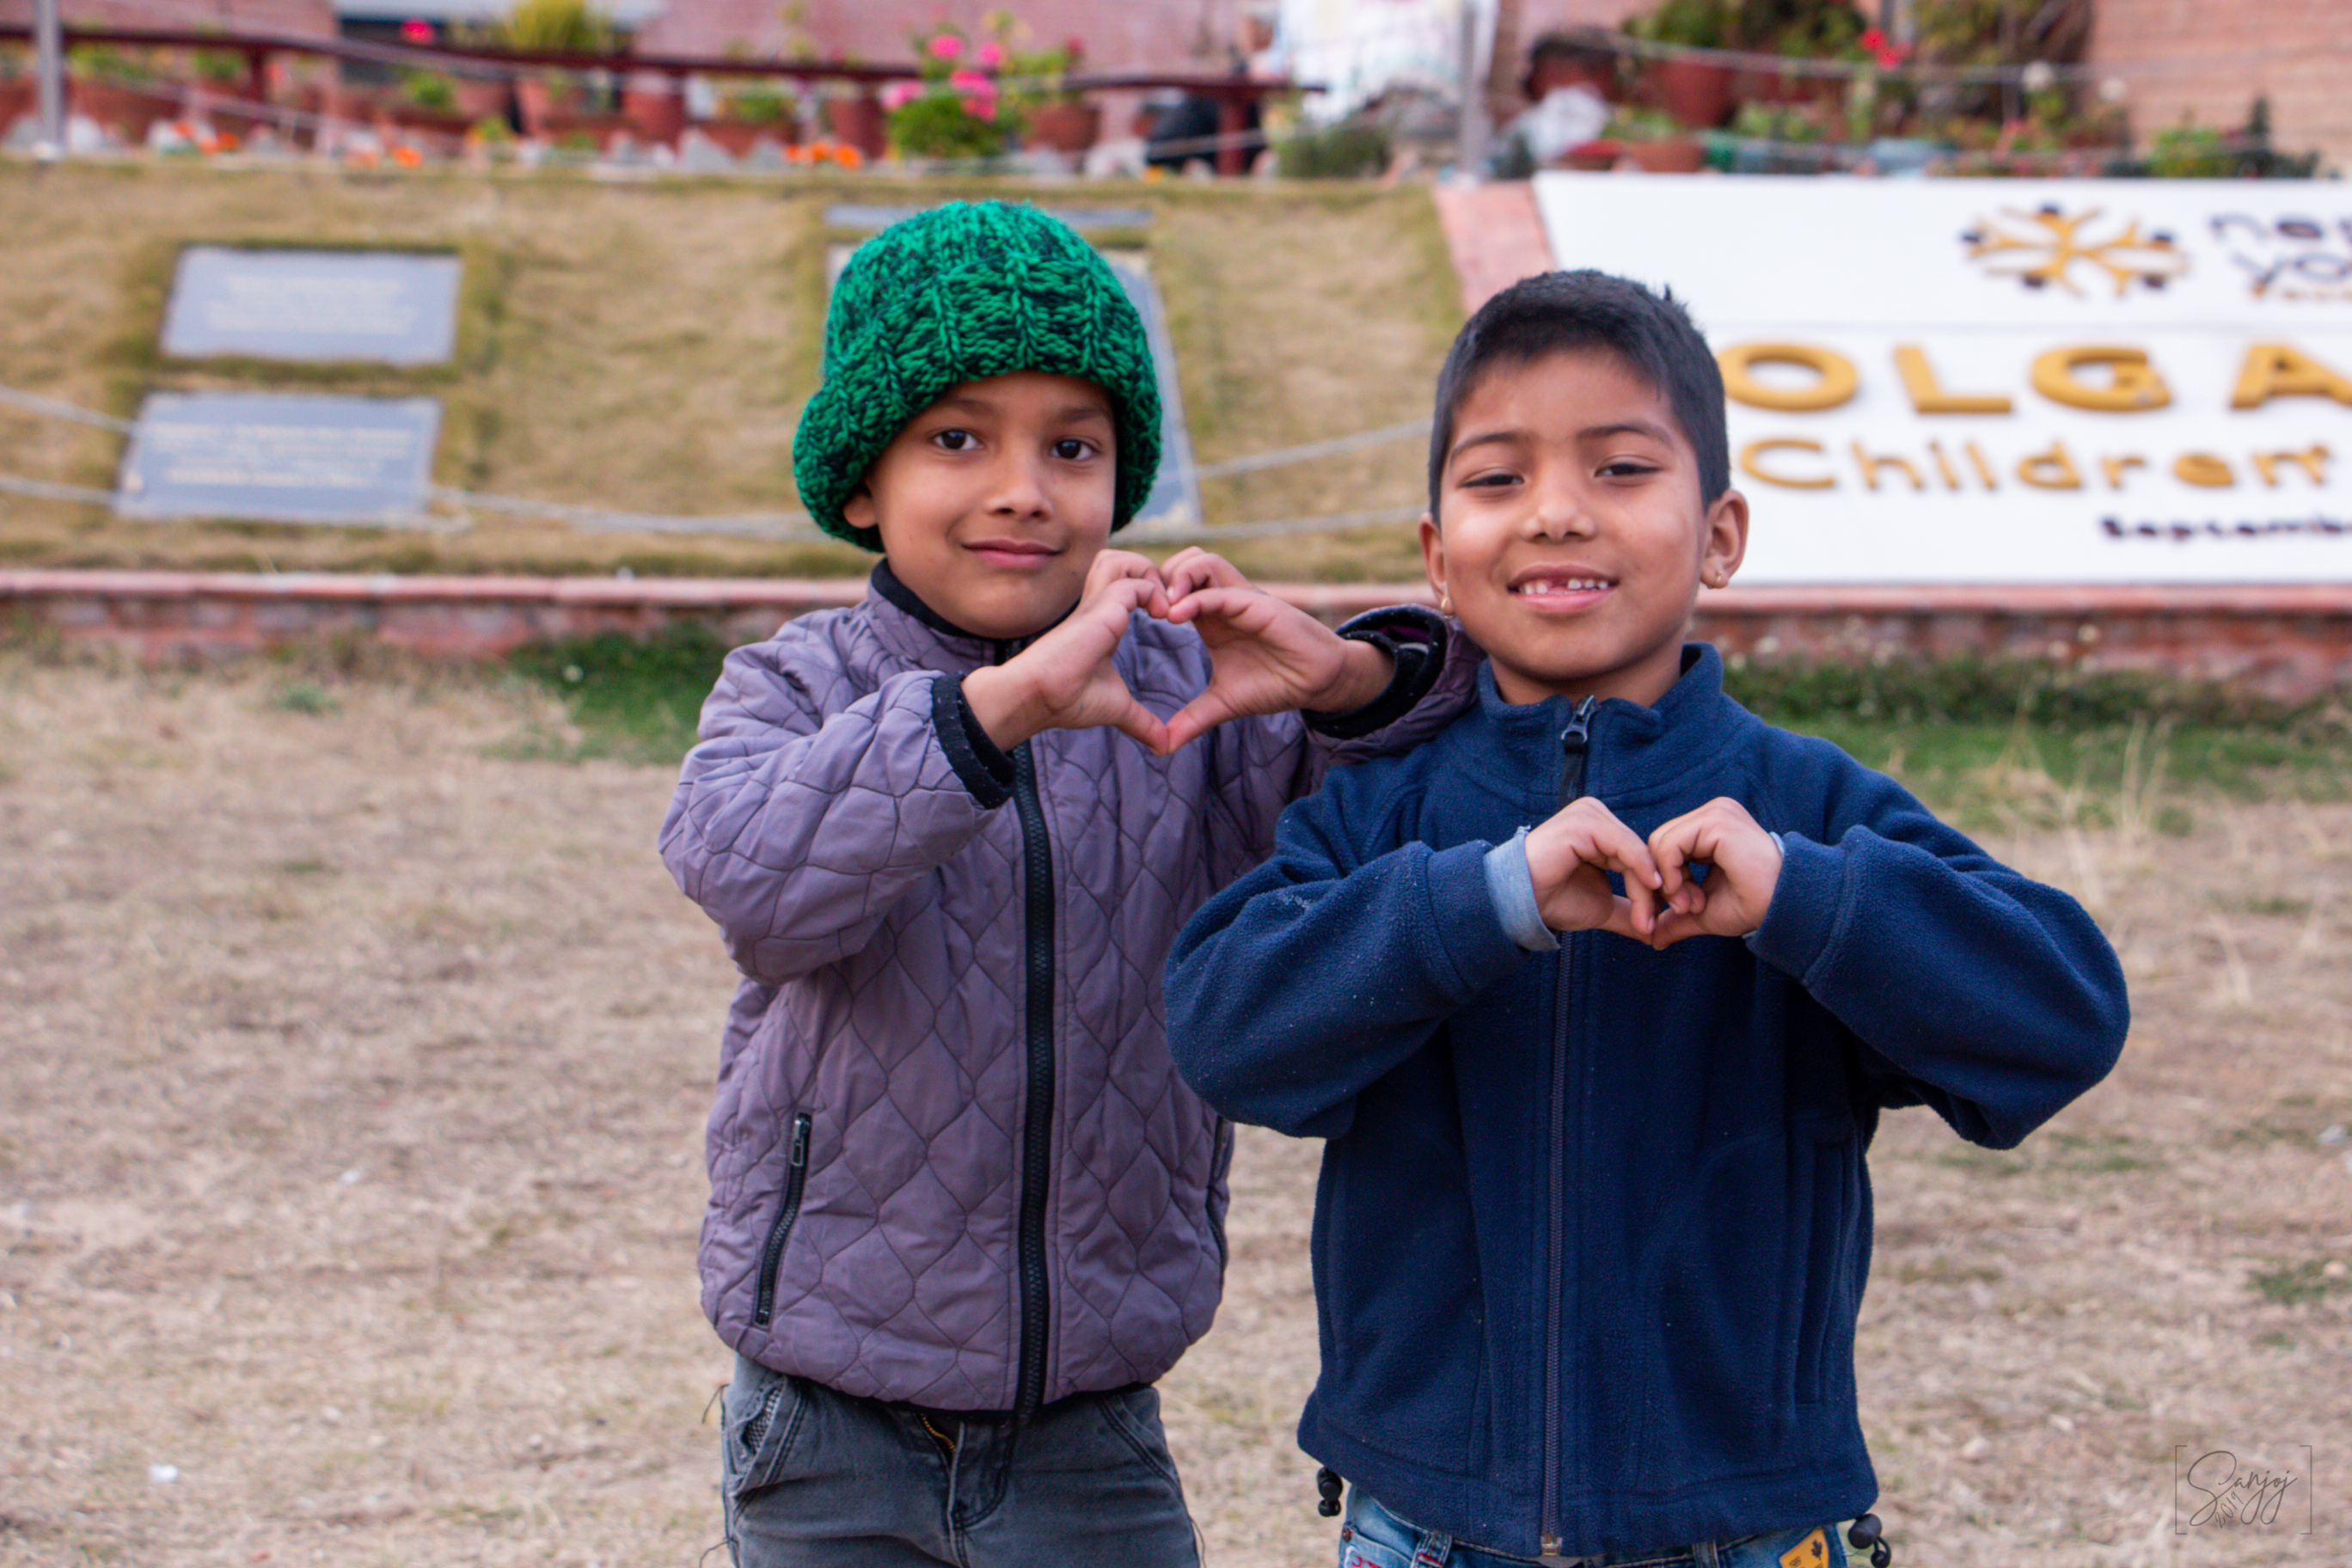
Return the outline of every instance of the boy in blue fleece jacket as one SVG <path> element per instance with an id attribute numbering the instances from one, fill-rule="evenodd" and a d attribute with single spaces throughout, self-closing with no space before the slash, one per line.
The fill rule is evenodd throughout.
<path id="1" fill-rule="evenodd" d="M 1344 1568 L 1572 1561 L 1724 1568 L 1837 1568 L 1844 1555 L 1832 1522 L 1860 1516 L 1877 1491 L 1857 1417 L 1853 1342 L 1873 1232 L 1864 1153 L 1884 1109 L 1926 1103 L 1969 1141 L 2006 1149 L 2110 1070 L 2127 1028 L 2126 991 L 2111 947 L 2073 899 L 2001 867 L 1890 780 L 1824 742 L 1766 725 L 1725 694 L 1714 648 L 1682 641 L 1700 586 L 1727 584 L 1747 542 L 1747 502 L 1730 488 L 1720 373 L 1680 305 L 1590 271 L 1531 278 L 1489 301 L 1462 331 L 1440 375 L 1422 542 L 1431 584 L 1489 658 L 1477 706 L 1418 751 L 1344 769 L 1282 817 L 1275 857 L 1202 908 L 1171 956 L 1168 1025 L 1180 1072 L 1230 1116 L 1327 1140 L 1313 1237 L 1322 1372 L 1299 1427 L 1303 1447 L 1350 1480 Z"/>

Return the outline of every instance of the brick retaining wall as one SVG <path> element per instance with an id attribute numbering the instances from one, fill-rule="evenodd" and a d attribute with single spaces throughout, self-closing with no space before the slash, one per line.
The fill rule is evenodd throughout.
<path id="1" fill-rule="evenodd" d="M 796 614 L 852 602 L 865 591 L 862 580 L 434 577 L 0 570 L 0 614 L 28 617 L 71 640 L 117 644 L 152 663 L 188 662 L 353 636 L 428 656 L 487 659 L 527 642 L 617 630 L 641 636 L 680 622 L 709 625 L 737 641 L 757 640 Z M 2214 588 L 1747 588 L 1704 595 L 1696 631 L 1730 653 L 1765 659 L 1858 660 L 1884 656 L 2018 658 L 2155 672 L 2298 701 L 2352 689 L 2352 584 Z M 1328 622 L 1406 597 L 1427 599 L 1421 585 L 1292 585 L 1273 589 Z"/>

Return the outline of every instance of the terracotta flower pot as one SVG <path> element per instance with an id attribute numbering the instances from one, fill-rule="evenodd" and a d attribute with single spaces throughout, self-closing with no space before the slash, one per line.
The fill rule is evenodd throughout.
<path id="1" fill-rule="evenodd" d="M 583 96 L 577 83 L 552 81 L 541 77 L 522 77 L 514 83 L 525 135 L 546 140 L 552 136 L 546 124 L 552 116 L 575 114 Z"/>
<path id="2" fill-rule="evenodd" d="M 631 125 L 633 133 L 640 142 L 675 146 L 687 124 L 686 103 L 683 93 L 673 90 L 666 81 L 657 85 L 626 86 L 622 93 L 622 113 Z"/>
<path id="3" fill-rule="evenodd" d="M 389 129 L 415 132 L 436 149 L 461 143 L 475 120 L 458 110 L 431 108 L 410 102 L 395 101 L 383 106 L 378 112 L 379 125 Z"/>
<path id="4" fill-rule="evenodd" d="M 158 83 L 130 87 L 72 79 L 69 82 L 69 113 L 79 114 L 111 130 L 127 146 L 143 146 L 152 124 L 176 117 L 180 92 L 169 84 Z"/>
<path id="5" fill-rule="evenodd" d="M 1842 100 L 1846 81 L 1843 76 L 1777 71 L 1741 71 L 1734 84 L 1735 96 L 1741 100 L 1774 104 L 1799 104 Z"/>
<path id="6" fill-rule="evenodd" d="M 29 77 L 0 79 L 0 137 L 4 137 L 19 118 L 38 113 L 38 84 Z"/>
<path id="7" fill-rule="evenodd" d="M 627 116 L 615 112 L 551 111 L 543 121 L 541 133 L 547 142 L 560 148 L 567 144 L 577 146 L 583 137 L 600 153 L 609 150 L 616 139 L 625 135 L 634 138 L 639 133 Z"/>
<path id="8" fill-rule="evenodd" d="M 1667 137 L 1626 143 L 1626 152 L 1636 168 L 1644 172 L 1668 174 L 1694 174 L 1704 165 L 1705 146 L 1695 137 Z"/>
<path id="9" fill-rule="evenodd" d="M 887 116 L 877 96 L 869 92 L 851 97 L 835 97 L 824 100 L 827 125 L 835 141 L 856 148 L 866 160 L 880 158 L 887 146 Z"/>
<path id="10" fill-rule="evenodd" d="M 737 159 L 747 156 L 762 137 L 783 148 L 798 141 L 799 128 L 795 118 L 785 116 L 763 120 L 725 117 L 693 121 L 694 128 Z"/>
<path id="11" fill-rule="evenodd" d="M 1734 73 L 1729 67 L 1706 61 L 1687 59 L 1666 59 L 1656 62 L 1652 73 L 1652 89 L 1658 105 L 1683 125 L 1694 129 L 1711 129 L 1722 125 L 1728 118 L 1734 103 Z"/>
<path id="12" fill-rule="evenodd" d="M 1066 153 L 1082 153 L 1091 149 L 1099 139 L 1103 114 L 1099 105 L 1084 100 L 1053 100 L 1030 109 L 1024 145 Z"/>

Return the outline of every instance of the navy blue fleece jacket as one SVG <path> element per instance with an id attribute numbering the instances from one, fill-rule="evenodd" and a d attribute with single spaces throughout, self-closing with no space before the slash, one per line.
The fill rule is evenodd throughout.
<path id="1" fill-rule="evenodd" d="M 1853 1343 L 1873 1228 L 1864 1154 L 1883 1109 L 1926 1103 L 1972 1142 L 2011 1147 L 2111 1068 L 2127 1028 L 2126 990 L 2111 947 L 2074 900 L 2000 866 L 1895 784 L 1827 743 L 1768 726 L 1724 694 L 1715 650 L 1693 644 L 1678 684 L 1653 709 L 1612 700 L 1591 713 L 1584 787 L 1639 834 L 1724 795 L 1782 837 L 1785 860 L 1766 920 L 1746 941 L 1697 936 L 1661 952 L 1604 932 L 1576 933 L 1556 952 L 1529 952 L 1508 934 L 1484 868 L 1487 849 L 1557 809 L 1570 703 L 1507 706 L 1484 674 L 1481 704 L 1418 751 L 1340 770 L 1282 817 L 1275 856 L 1200 910 L 1172 950 L 1165 992 L 1179 1071 L 1232 1117 L 1328 1140 L 1313 1228 L 1322 1373 L 1300 1424 L 1301 1445 L 1413 1523 L 1518 1555 L 1650 1550 L 1854 1516 L 1876 1497 L 1857 1416 Z"/>

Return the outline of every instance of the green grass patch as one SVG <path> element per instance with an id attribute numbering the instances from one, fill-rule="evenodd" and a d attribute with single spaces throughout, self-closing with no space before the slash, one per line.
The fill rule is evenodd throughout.
<path id="1" fill-rule="evenodd" d="M 715 684 L 730 644 L 712 630 L 682 624 L 641 639 L 618 632 L 526 646 L 509 656 L 509 667 L 520 675 L 560 695 L 581 739 L 564 753 L 577 759 L 607 757 L 634 763 L 676 764 L 694 743 L 700 706 Z"/>
<path id="2" fill-rule="evenodd" d="M 2180 837 L 2195 830 L 2194 804 L 2179 796 L 2204 791 L 2239 798 L 2341 799 L 2347 786 L 2340 764 L 2347 727 L 2342 709 L 2318 705 L 2293 708 L 2202 686 L 2124 672 L 2079 673 L 2038 664 L 1974 660 L 1843 665 L 1748 662 L 1735 658 L 1726 678 L 1731 693 L 1769 721 L 1830 740 L 1866 764 L 1895 774 L 1933 805 L 1970 827 L 2070 825 L 2137 829 Z"/>
<path id="3" fill-rule="evenodd" d="M 2321 1301 L 2332 1293 L 2352 1288 L 2352 1281 L 2342 1264 L 2323 1258 L 2315 1258 L 2250 1275 L 2247 1287 L 2271 1303 L 2292 1307 Z"/>

